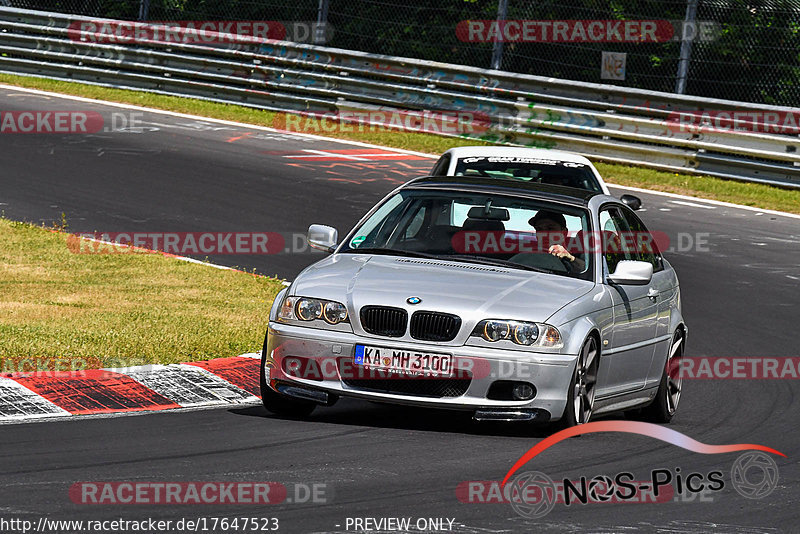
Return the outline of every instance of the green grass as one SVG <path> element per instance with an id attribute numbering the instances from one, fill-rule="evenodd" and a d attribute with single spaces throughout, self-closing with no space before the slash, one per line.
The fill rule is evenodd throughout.
<path id="1" fill-rule="evenodd" d="M 151 253 L 74 254 L 67 245 L 68 234 L 0 218 L 0 372 L 68 370 L 191 361 L 233 356 L 259 349 L 263 341 L 270 305 L 282 285 L 278 280 L 241 272 L 216 269 Z"/>
<path id="2" fill-rule="evenodd" d="M 767 209 L 800 213 L 800 190 L 788 190 L 761 184 L 739 182 L 711 177 L 687 174 L 679 174 L 623 165 L 598 163 L 598 168 L 607 182 L 724 201 Z M 241 106 L 222 104 L 193 99 L 158 95 L 142 92 L 114 89 L 70 82 L 0 74 L 0 82 L 14 85 L 103 100 L 137 105 L 214 118 L 272 127 L 279 127 L 286 122 L 282 114 L 257 110 Z M 334 137 L 435 154 L 457 146 L 488 144 L 473 140 L 445 137 L 423 133 L 369 129 L 360 132 L 356 126 L 351 132 L 341 131 L 324 134 Z"/>

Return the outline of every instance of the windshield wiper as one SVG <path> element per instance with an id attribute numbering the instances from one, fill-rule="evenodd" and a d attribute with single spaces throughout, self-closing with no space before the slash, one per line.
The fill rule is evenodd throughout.
<path id="1" fill-rule="evenodd" d="M 456 260 L 462 260 L 482 264 L 489 265 L 510 267 L 548 274 L 562 274 L 555 271 L 535 267 L 501 259 L 489 258 L 481 256 L 469 255 L 465 255 L 441 255 L 436 257 L 443 259 Z"/>
<path id="2" fill-rule="evenodd" d="M 404 250 L 379 247 L 367 247 L 363 248 L 359 248 L 343 250 L 342 253 L 359 253 L 381 255 L 393 255 L 409 257 L 436 259 L 439 258 L 434 255 L 421 252 Z"/>

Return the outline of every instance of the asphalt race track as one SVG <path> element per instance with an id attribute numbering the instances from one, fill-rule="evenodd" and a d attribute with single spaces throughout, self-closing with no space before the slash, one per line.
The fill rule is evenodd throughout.
<path id="1" fill-rule="evenodd" d="M 345 400 L 303 422 L 274 418 L 259 406 L 0 426 L 0 517 L 80 519 L 215 517 L 278 517 L 281 532 L 346 532 L 347 517 L 455 518 L 453 531 L 467 533 L 538 532 L 788 532 L 800 530 L 800 467 L 800 384 L 799 380 L 700 380 L 686 380 L 679 413 L 669 427 L 707 444 L 755 443 L 773 447 L 788 456 L 776 459 L 780 474 L 778 487 L 764 500 L 745 499 L 730 487 L 702 498 L 679 497 L 664 503 L 606 503 L 558 505 L 543 519 L 526 520 L 506 504 L 461 503 L 455 491 L 461 481 L 500 480 L 516 460 L 548 433 L 525 428 L 474 424 L 469 415 L 396 408 Z M 0 208 L 7 218 L 49 223 L 66 214 L 70 231 L 264 231 L 302 235 L 310 223 L 330 224 L 343 232 L 394 186 L 431 168 L 432 160 L 329 141 L 146 112 L 139 115 L 141 132 L 103 132 L 91 135 L 0 135 Z M 641 193 L 647 210 L 640 213 L 650 227 L 670 235 L 675 249 L 666 255 L 680 275 L 684 314 L 690 329 L 687 356 L 798 357 L 798 311 L 800 304 L 800 219 Z M 683 473 L 724 471 L 726 482 L 737 453 L 700 455 L 648 437 L 609 433 L 572 438 L 549 449 L 526 467 L 559 480 L 631 472 L 644 481 L 656 467 Z M 326 484 L 326 503 L 285 503 L 268 506 L 94 506 L 73 504 L 67 492 L 76 481 L 274 481 L 289 484 Z M 211 261 L 290 279 L 320 255 L 285 253 L 266 256 L 212 256 Z M 122 109 L 0 88 L 2 110 L 94 110 L 105 114 Z"/>

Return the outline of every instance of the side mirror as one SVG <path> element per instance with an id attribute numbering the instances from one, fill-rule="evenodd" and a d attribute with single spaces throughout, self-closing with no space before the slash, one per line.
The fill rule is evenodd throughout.
<path id="1" fill-rule="evenodd" d="M 621 202 L 625 204 L 630 208 L 635 211 L 640 209 L 642 205 L 642 202 L 640 198 L 632 195 L 625 194 L 620 197 Z"/>
<path id="2" fill-rule="evenodd" d="M 308 228 L 307 241 L 310 246 L 315 249 L 330 253 L 335 250 L 338 240 L 338 231 L 334 228 L 324 225 L 313 224 Z"/>
<path id="3" fill-rule="evenodd" d="M 653 273 L 653 266 L 650 262 L 627 260 L 622 260 L 617 265 L 615 272 L 608 275 L 607 279 L 611 283 L 621 285 L 648 285 L 652 279 Z"/>

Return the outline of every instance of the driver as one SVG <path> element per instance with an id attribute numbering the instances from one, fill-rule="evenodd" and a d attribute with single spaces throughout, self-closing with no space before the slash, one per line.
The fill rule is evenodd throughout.
<path id="1" fill-rule="evenodd" d="M 566 220 L 563 214 L 556 212 L 544 210 L 539 210 L 534 217 L 529 220 L 529 224 L 533 226 L 539 236 L 548 236 L 550 241 L 557 240 L 565 244 L 568 239 L 568 232 Z M 562 260 L 569 269 L 573 272 L 582 272 L 585 268 L 585 264 L 584 260 L 573 255 L 561 244 L 553 244 L 548 247 L 548 252 Z"/>

